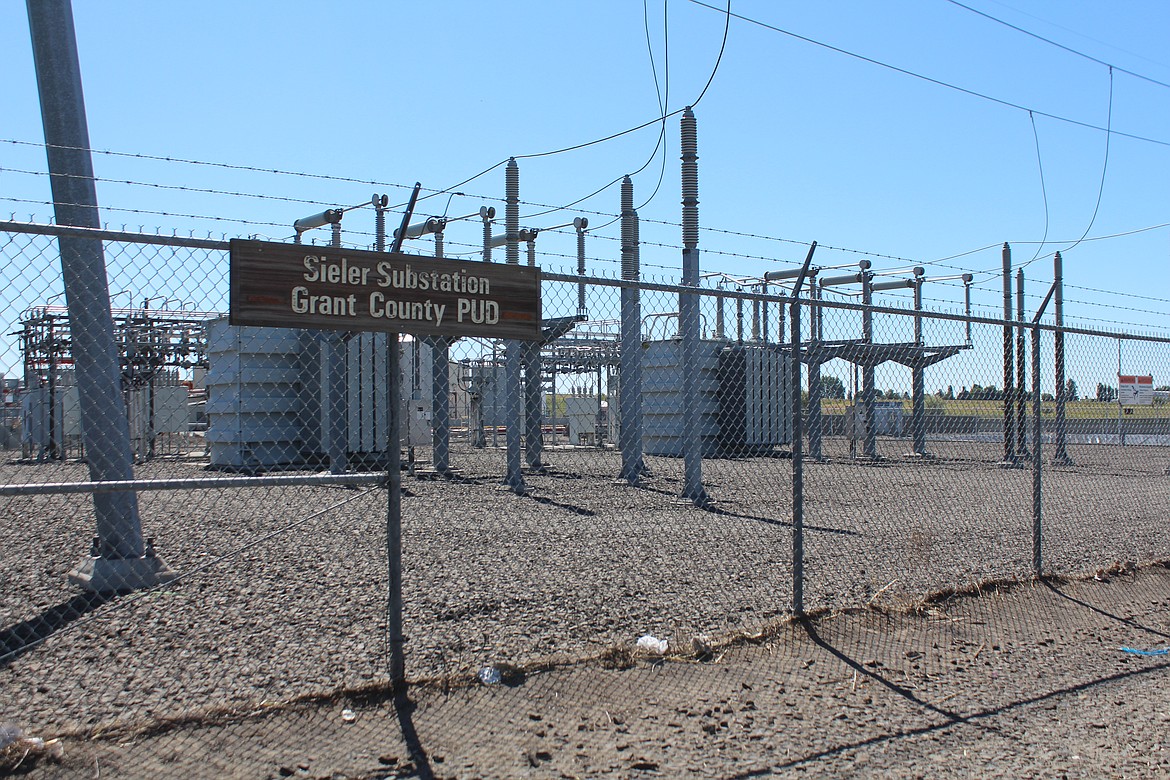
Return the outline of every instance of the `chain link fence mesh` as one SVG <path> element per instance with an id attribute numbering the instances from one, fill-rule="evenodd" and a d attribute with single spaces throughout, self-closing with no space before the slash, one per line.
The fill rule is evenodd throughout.
<path id="1" fill-rule="evenodd" d="M 7 365 L 22 368 L 5 383 L 0 611 L 0 712 L 24 734 L 63 739 L 70 754 L 35 764 L 44 777 L 107 770 L 125 776 L 476 776 L 629 774 L 644 771 L 719 776 L 790 768 L 897 733 L 922 735 L 988 705 L 978 682 L 950 705 L 934 676 L 990 662 L 1007 648 L 1035 641 L 1042 618 L 1085 596 L 1063 581 L 1033 580 L 1038 548 L 1044 574 L 1106 578 L 1166 559 L 1164 485 L 1170 460 L 1170 406 L 1161 392 L 1119 405 L 1120 376 L 1168 376 L 1166 340 L 1064 332 L 1065 386 L 1057 392 L 1053 328 L 1013 327 L 1009 340 L 1027 350 L 1024 375 L 1004 384 L 1003 322 L 828 301 L 802 301 L 799 360 L 794 362 L 789 298 L 704 287 L 693 354 L 679 331 L 680 287 L 550 275 L 541 292 L 548 342 L 522 359 L 540 368 L 526 416 L 511 414 L 505 343 L 464 337 L 449 345 L 449 471 L 436 473 L 431 341 L 404 336 L 400 346 L 402 440 L 389 440 L 387 336 L 234 328 L 227 324 L 228 252 L 214 242 L 110 236 L 105 245 L 117 346 L 144 543 L 167 571 L 159 586 L 120 594 L 81 590 L 68 574 L 102 547 L 94 532 L 95 493 L 73 489 L 95 477 L 84 447 L 56 239 L 50 232 L 0 232 Z M 831 686 L 830 710 L 877 682 L 905 693 L 855 732 L 821 723 L 782 754 L 742 747 L 772 742 L 783 718 Z M 407 697 L 391 683 L 387 469 L 393 447 L 403 452 L 402 570 Z M 522 485 L 509 484 L 509 426 L 525 425 Z M 1036 581 L 1052 590 L 997 613 L 984 602 Z M 1036 434 L 1031 338 L 1039 333 L 1040 436 Z M 578 702 L 573 718 L 556 719 L 547 707 L 561 696 Z M 689 468 L 701 469 L 702 501 L 687 495 Z M 633 333 L 639 360 L 623 364 L 623 334 Z M 760 645 L 767 651 L 747 665 L 727 661 Z M 1065 669 L 1059 686 L 1076 687 L 1091 679 Z M 1159 590 L 1145 579 L 1136 597 L 1156 604 Z M 793 462 L 796 401 L 803 457 Z M 798 587 L 804 613 L 816 620 L 792 621 Z M 629 735 L 652 718 L 654 739 Z M 800 534 L 803 571 L 794 565 L 794 535 Z M 32 745 L 5 731 L 5 749 Z"/>

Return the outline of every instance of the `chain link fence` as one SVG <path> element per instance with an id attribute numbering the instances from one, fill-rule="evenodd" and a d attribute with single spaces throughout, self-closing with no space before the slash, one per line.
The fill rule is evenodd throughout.
<path id="1" fill-rule="evenodd" d="M 743 640 L 783 634 L 791 617 L 872 608 L 913 613 L 949 594 L 1027 580 L 1036 574 L 1076 576 L 1167 559 L 1164 485 L 1170 461 L 1170 407 L 1164 394 L 1136 380 L 1170 375 L 1168 340 L 923 311 L 808 298 L 546 273 L 542 291 L 545 342 L 525 351 L 491 339 L 402 339 L 396 355 L 387 336 L 232 327 L 227 323 L 228 253 L 223 242 L 104 233 L 120 380 L 134 464 L 133 485 L 97 485 L 87 451 L 54 228 L 4 224 L 0 237 L 6 317 L 3 438 L 0 595 L 0 710 L 30 733 L 94 740 L 121 739 L 264 717 L 278 708 L 368 698 L 394 689 L 395 578 L 400 569 L 406 680 L 424 689 L 462 690 L 475 681 L 514 683 L 551 668 L 630 668 L 645 654 L 703 658 Z M 118 594 L 77 573 L 110 551 L 94 520 L 110 496 L 132 497 L 156 585 Z M 386 484 L 402 452 L 401 558 Z M 679 296 L 700 296 L 698 334 L 682 334 Z M 176 777 L 192 770 L 178 759 L 196 737 L 171 742 Z M 1056 384 L 1057 336 L 1063 337 L 1064 383 Z M 471 775 L 511 771 L 480 765 L 460 770 Z M 396 416 L 388 376 L 401 377 Z M 449 722 L 448 740 L 472 727 Z"/>

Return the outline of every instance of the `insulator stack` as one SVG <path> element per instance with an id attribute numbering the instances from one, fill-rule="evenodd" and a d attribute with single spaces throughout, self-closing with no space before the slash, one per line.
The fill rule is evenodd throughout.
<path id="1" fill-rule="evenodd" d="M 492 262 L 492 249 L 491 245 L 492 237 L 492 223 L 490 218 L 483 216 L 483 262 Z"/>
<path id="2" fill-rule="evenodd" d="M 632 226 L 631 233 L 633 250 L 632 255 L 632 269 L 630 279 L 635 280 L 640 280 L 640 225 L 637 211 L 633 211 L 631 219 Z"/>
<path id="3" fill-rule="evenodd" d="M 380 252 L 385 251 L 385 210 L 381 205 L 380 199 L 376 194 L 372 197 L 371 202 L 375 210 L 375 250 Z"/>
<path id="4" fill-rule="evenodd" d="M 577 237 L 577 274 L 583 278 L 586 272 L 585 235 L 585 231 L 588 226 L 588 218 L 578 217 L 574 219 Z M 587 316 L 585 283 L 583 281 L 578 284 L 578 316 Z"/>
<path id="5" fill-rule="evenodd" d="M 688 106 L 684 111 L 681 121 L 682 179 L 682 204 L 683 208 L 682 227 L 684 248 L 693 248 L 697 246 L 699 237 L 698 218 L 697 126 L 693 112 Z"/>
<path id="6" fill-rule="evenodd" d="M 519 265 L 519 173 L 518 166 L 514 158 L 510 158 L 506 166 L 505 195 L 505 226 L 507 242 L 506 247 L 506 263 Z"/>
<path id="7" fill-rule="evenodd" d="M 579 275 L 584 275 L 586 271 L 585 262 L 585 232 L 581 230 L 577 232 L 576 240 L 577 242 L 577 256 L 578 260 L 577 271 Z"/>
<path id="8" fill-rule="evenodd" d="M 634 223 L 636 213 L 633 208 L 633 186 L 630 177 L 626 176 L 623 180 L 621 188 L 621 268 L 622 278 L 626 280 L 637 279 L 638 272 L 637 263 L 637 242 Z"/>

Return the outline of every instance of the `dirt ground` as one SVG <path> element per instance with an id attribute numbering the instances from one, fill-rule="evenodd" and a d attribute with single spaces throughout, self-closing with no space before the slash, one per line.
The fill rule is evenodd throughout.
<path id="1" fill-rule="evenodd" d="M 138 732 L 126 730 L 63 740 L 64 761 L 28 763 L 15 771 L 30 778 L 301 777 L 321 778 L 686 777 L 732 778 L 805 776 L 1122 778 L 1170 776 L 1169 654 L 1139 655 L 1123 647 L 1153 653 L 1170 647 L 1170 567 L 1155 564 L 1138 570 L 1124 569 L 1081 581 L 1034 581 L 936 600 L 914 615 L 894 615 L 872 610 L 828 615 L 779 627 L 772 636 L 748 638 L 703 657 L 613 653 L 601 658 L 549 669 L 505 670 L 501 684 L 460 686 L 417 685 L 398 698 L 374 691 L 231 716 L 206 713 Z"/>

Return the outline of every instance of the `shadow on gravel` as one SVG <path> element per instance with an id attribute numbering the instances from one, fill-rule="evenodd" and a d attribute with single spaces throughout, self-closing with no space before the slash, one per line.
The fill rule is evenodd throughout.
<path id="1" fill-rule="evenodd" d="M 709 505 L 705 507 L 697 507 L 710 514 L 748 520 L 785 527 L 792 527 L 792 522 L 788 520 L 781 520 L 759 516 L 738 513 L 719 508 L 713 505 Z M 860 532 L 844 529 L 805 524 L 803 530 L 845 536 L 859 536 Z"/>
<path id="2" fill-rule="evenodd" d="M 847 752 L 902 739 L 910 739 L 949 729 L 958 725 L 966 725 L 992 730 L 997 728 L 991 723 L 978 723 L 1018 709 L 1073 695 L 1103 685 L 1170 671 L 1170 662 L 1163 662 L 1140 669 L 1116 673 L 1086 682 L 1059 688 L 964 715 L 923 701 L 906 688 L 891 681 L 834 647 L 819 635 L 812 622 L 805 620 L 801 624 L 813 642 L 861 675 L 865 676 L 910 702 L 942 717 L 941 722 L 916 728 L 875 735 L 869 738 L 825 748 L 785 762 L 731 776 L 727 780 L 739 780 L 772 775 L 776 772 L 794 768 Z"/>
<path id="3" fill-rule="evenodd" d="M 550 498 L 542 496 L 538 496 L 528 492 L 525 497 L 529 498 L 535 502 L 543 505 L 555 507 L 576 515 L 588 517 L 597 516 L 594 511 L 581 507 L 575 505 L 558 502 Z"/>
<path id="4" fill-rule="evenodd" d="M 434 780 L 434 775 L 426 752 L 423 748 L 413 721 L 413 713 L 416 706 L 410 698 L 407 690 L 403 689 L 396 694 L 393 699 L 395 711 L 410 758 L 413 765 L 413 775 L 421 780 Z"/>
<path id="5" fill-rule="evenodd" d="M 682 499 L 680 493 L 650 486 L 645 484 L 638 484 L 637 489 L 662 495 L 667 496 L 680 503 L 691 505 L 696 509 L 714 515 L 755 521 L 762 523 L 784 527 L 791 527 L 792 523 L 788 520 L 782 520 L 755 515 L 742 514 L 719 508 L 713 501 L 705 506 L 692 505 L 689 501 Z M 859 532 L 851 530 L 804 524 L 804 529 L 809 531 L 846 536 L 859 536 Z"/>
<path id="6" fill-rule="evenodd" d="M 111 594 L 85 593 L 76 596 L 66 602 L 50 608 L 35 617 L 4 629 L 0 631 L 0 668 L 5 668 L 13 661 L 42 642 L 60 629 L 111 601 L 115 598 Z"/>
<path id="7" fill-rule="evenodd" d="M 893 682 L 880 674 L 872 668 L 866 666 L 828 643 L 818 632 L 814 624 L 810 621 L 804 620 L 802 624 L 811 640 L 817 645 L 851 668 L 859 674 L 868 677 L 897 695 L 921 707 L 944 717 L 950 723 L 966 722 L 968 718 L 956 712 L 941 708 L 924 701 L 915 695 L 908 689 Z"/>
<path id="8" fill-rule="evenodd" d="M 1148 626 L 1143 625 L 1130 618 L 1108 612 L 1064 592 L 1053 582 L 1048 579 L 1042 579 L 1041 583 L 1054 595 L 1090 610 L 1095 613 L 1125 625 L 1155 636 L 1165 638 L 1170 637 L 1170 634 Z"/>

